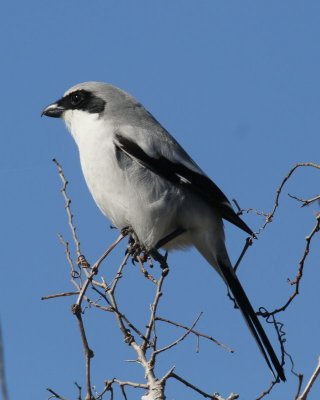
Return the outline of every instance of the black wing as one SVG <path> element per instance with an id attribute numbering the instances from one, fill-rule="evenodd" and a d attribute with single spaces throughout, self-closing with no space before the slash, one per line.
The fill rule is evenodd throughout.
<path id="1" fill-rule="evenodd" d="M 215 183 L 211 181 L 208 177 L 200 173 L 195 172 L 181 163 L 172 161 L 162 155 L 160 155 L 156 158 L 149 155 L 136 143 L 127 137 L 125 137 L 119 133 L 115 133 L 115 143 L 116 149 L 122 151 L 145 167 L 162 177 L 177 185 L 184 186 L 189 190 L 199 195 L 205 201 L 219 211 L 223 219 L 227 220 L 240 228 L 250 235 L 254 235 L 252 231 L 241 219 L 235 212 L 227 198 Z"/>

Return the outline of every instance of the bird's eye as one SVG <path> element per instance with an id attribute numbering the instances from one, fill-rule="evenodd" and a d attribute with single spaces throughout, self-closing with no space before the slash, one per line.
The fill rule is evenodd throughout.
<path id="1" fill-rule="evenodd" d="M 79 93 L 72 93 L 70 96 L 70 101 L 73 106 L 77 106 L 78 105 L 82 102 L 83 98 L 83 96 Z"/>

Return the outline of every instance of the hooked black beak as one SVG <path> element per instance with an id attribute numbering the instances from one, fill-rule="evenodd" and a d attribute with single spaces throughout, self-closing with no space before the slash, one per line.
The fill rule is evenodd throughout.
<path id="1" fill-rule="evenodd" d="M 57 118 L 63 117 L 62 116 L 65 110 L 65 108 L 57 103 L 53 103 L 48 106 L 42 111 L 41 116 L 45 115 L 46 116 Z"/>

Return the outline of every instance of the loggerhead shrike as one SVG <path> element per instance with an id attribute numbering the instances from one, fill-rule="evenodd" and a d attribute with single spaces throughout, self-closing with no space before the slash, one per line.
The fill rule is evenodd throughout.
<path id="1" fill-rule="evenodd" d="M 50 117 L 63 118 L 79 149 L 81 165 L 87 185 L 98 207 L 112 222 L 119 229 L 130 227 L 138 239 L 140 245 L 147 251 L 161 247 L 167 250 L 194 246 L 217 271 L 230 289 L 273 375 L 277 373 L 281 380 L 285 381 L 284 371 L 261 324 L 258 319 L 234 271 L 225 246 L 223 219 L 232 223 L 250 235 L 254 235 L 252 231 L 234 211 L 229 201 L 223 193 L 207 176 L 179 144 L 137 100 L 122 90 L 109 84 L 98 82 L 85 82 L 77 85 L 68 90 L 61 99 L 46 107 L 42 114 Z"/>

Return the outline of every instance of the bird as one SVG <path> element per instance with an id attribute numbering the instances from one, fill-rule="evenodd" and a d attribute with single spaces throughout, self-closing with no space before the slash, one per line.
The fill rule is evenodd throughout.
<path id="1" fill-rule="evenodd" d="M 205 173 L 174 138 L 139 101 L 123 90 L 111 84 L 100 82 L 85 82 L 76 85 L 66 91 L 63 97 L 44 108 L 42 115 L 63 119 L 78 147 L 82 171 L 89 190 L 98 207 L 117 229 L 130 228 L 139 244 L 146 252 L 161 248 L 168 250 L 195 247 L 222 278 L 231 292 L 275 379 L 286 380 L 283 368 L 234 270 L 226 249 L 223 219 L 228 221 L 253 237 L 254 233 L 233 209 L 231 203 L 220 189 Z"/>

